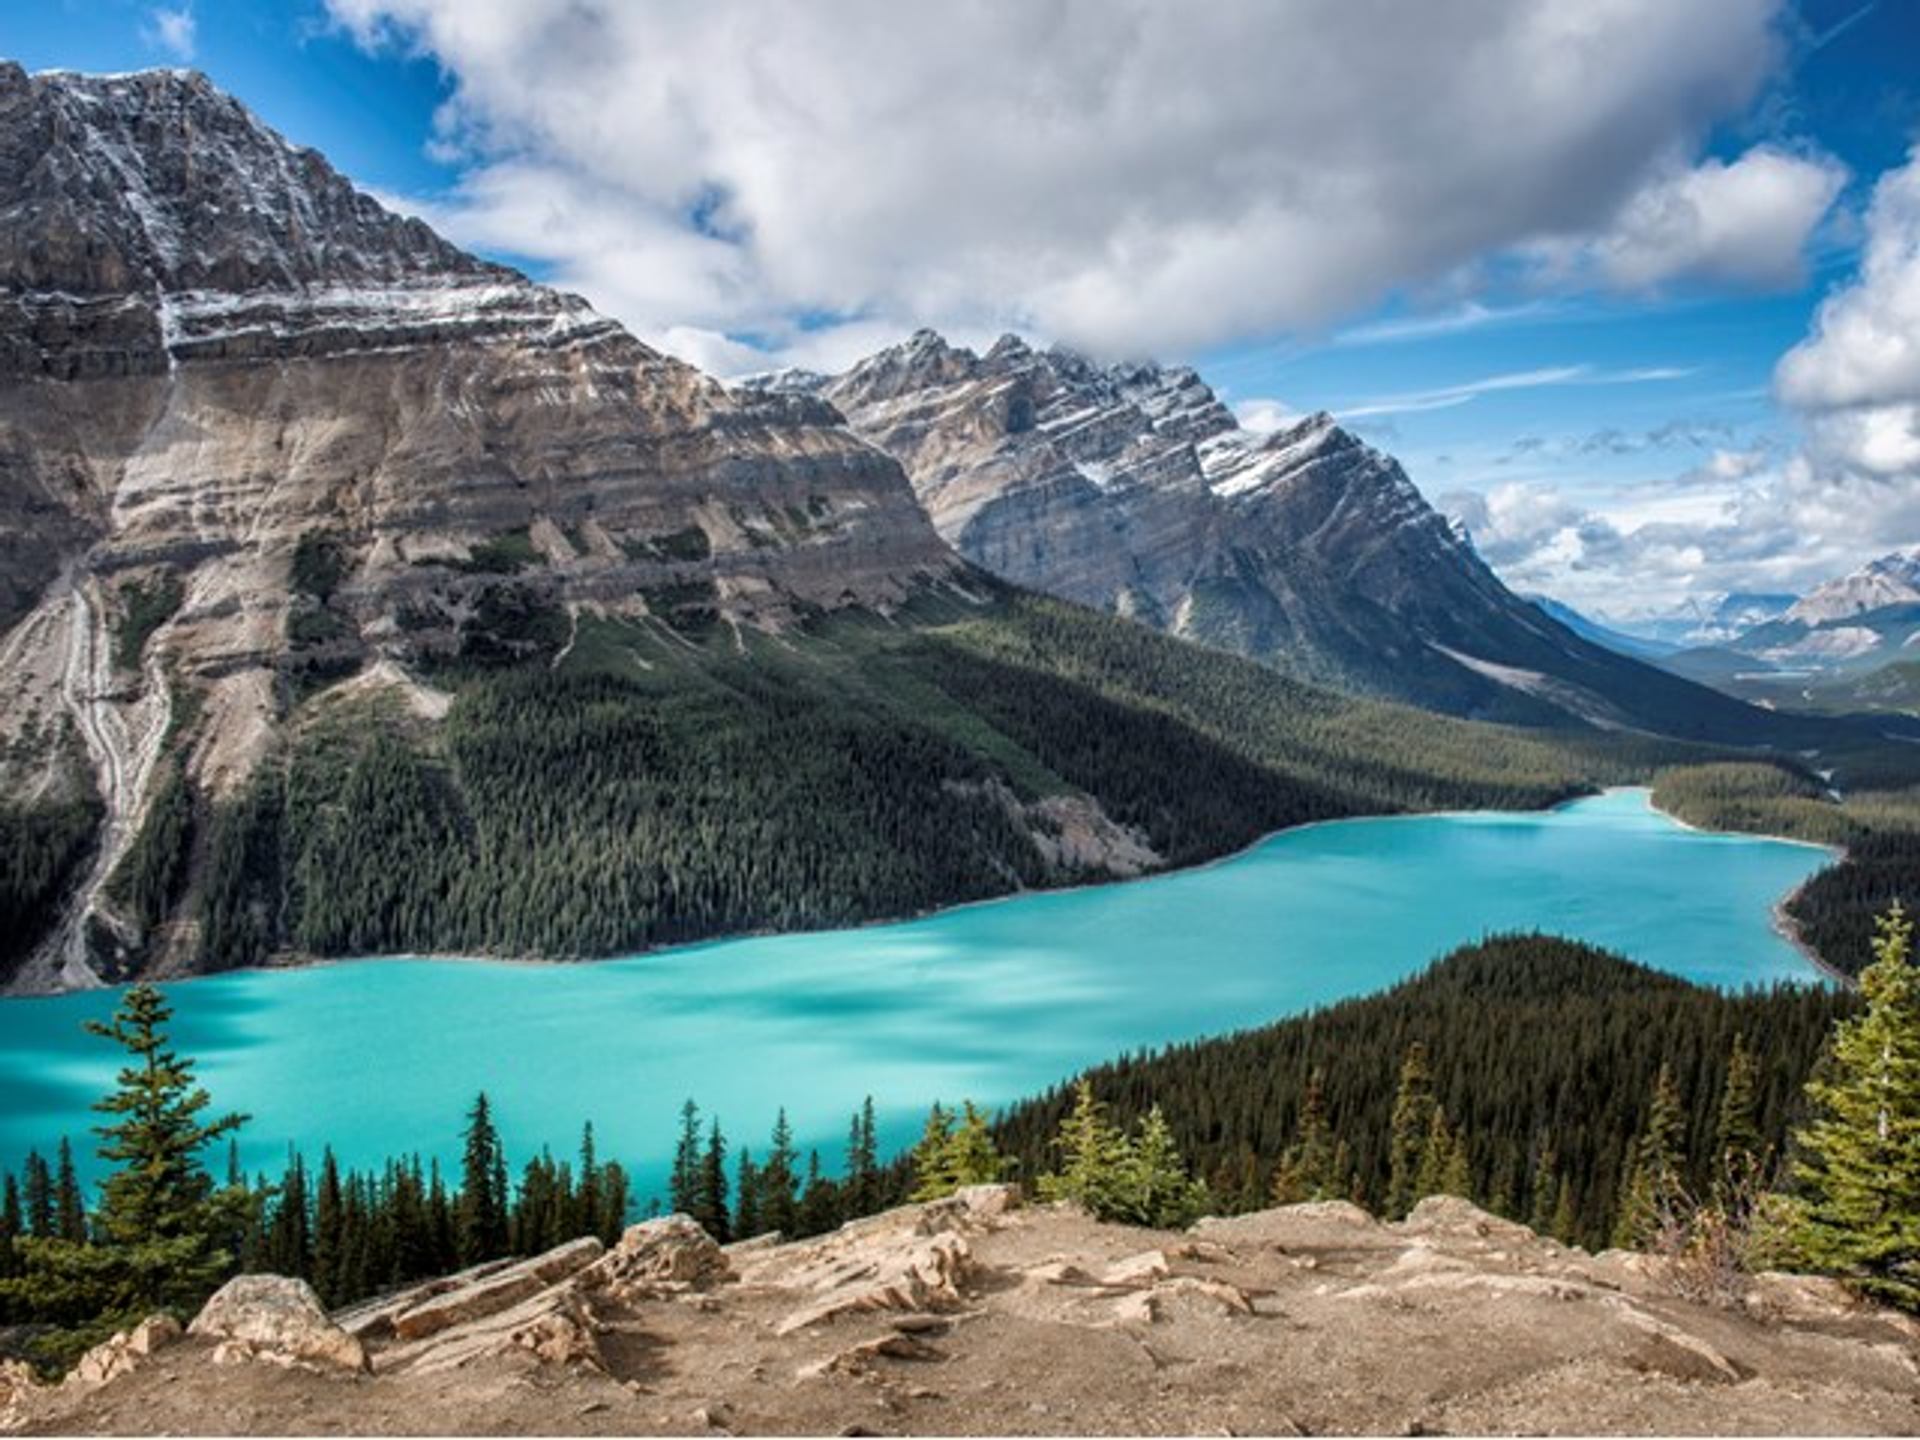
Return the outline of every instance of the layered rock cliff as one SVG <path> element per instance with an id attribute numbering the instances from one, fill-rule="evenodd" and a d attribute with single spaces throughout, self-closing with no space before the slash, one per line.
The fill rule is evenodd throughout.
<path id="1" fill-rule="evenodd" d="M 1068 1209 L 1022 1209 L 1008 1187 L 984 1187 L 854 1223 L 815 1241 L 718 1246 L 683 1216 L 636 1225 L 610 1250 L 590 1238 L 519 1264 L 498 1263 L 327 1317 L 301 1282 L 250 1276 L 215 1296 L 184 1337 L 171 1321 L 153 1322 L 96 1350 L 67 1385 L 47 1389 L 0 1365 L 0 1429 L 31 1433 L 393 1433 L 976 1434 L 1911 1433 L 1920 1396 L 1911 1319 L 1858 1304 L 1830 1282 L 1785 1275 L 1752 1276 L 1718 1303 L 1684 1298 L 1669 1266 L 1638 1254 L 1586 1255 L 1444 1196 L 1424 1201 L 1406 1222 L 1386 1226 L 1344 1203 L 1292 1206 L 1166 1233 L 1096 1223 Z"/>
<path id="2" fill-rule="evenodd" d="M 1587 642 L 1505 588 L 1451 524 L 1425 501 L 1397 462 L 1319 413 L 1268 434 L 1246 432 L 1193 369 L 1142 364 L 1101 367 L 1067 350 L 1038 351 L 1010 335 L 979 356 L 926 330 L 834 377 L 788 373 L 749 383 L 766 393 L 819 393 L 843 411 L 854 431 L 901 459 L 938 530 L 966 557 L 1015 582 L 1131 616 L 1169 631 L 1270 661 L 1308 677 L 1465 716 L 1550 724 L 1578 721 L 1729 739 L 1758 738 L 1772 725 L 1760 712 Z"/>
<path id="3" fill-rule="evenodd" d="M 185 748 L 190 776 L 214 795 L 228 791 L 255 765 L 292 699 L 320 684 L 427 657 L 551 659 L 584 611 L 778 628 L 796 616 L 853 604 L 884 609 L 959 569 L 895 464 L 848 433 L 825 402 L 801 395 L 742 395 L 647 347 L 581 301 L 471 256 L 357 190 L 314 151 L 291 145 L 199 75 L 171 70 L 100 78 L 0 65 L 0 572 L 1 798 L 41 800 L 92 784 L 109 817 L 81 901 L 43 965 L 83 984 L 88 917 L 111 923 L 93 902 L 155 791 L 165 737 Z"/>

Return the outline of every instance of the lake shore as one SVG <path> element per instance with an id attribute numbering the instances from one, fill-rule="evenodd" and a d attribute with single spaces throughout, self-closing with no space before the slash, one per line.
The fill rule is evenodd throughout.
<path id="1" fill-rule="evenodd" d="M 501 954 L 467 951 L 415 951 L 345 956 L 284 952 L 244 971 L 267 973 L 386 962 L 424 962 L 554 968 L 604 964 L 697 950 L 749 940 L 888 927 L 1046 895 L 1068 895 L 1198 874 L 1239 861 L 1277 840 L 1332 826 L 1354 826 L 1410 819 L 1444 819 L 1551 814 L 1591 800 L 1627 793 L 1644 794 L 1647 808 L 1676 827 L 1697 834 L 1756 839 L 1820 850 L 1837 860 L 1845 859 L 1845 849 L 1792 837 L 1741 831 L 1718 830 L 1696 825 L 1655 804 L 1652 785 L 1604 786 L 1571 795 L 1534 809 L 1454 809 L 1329 817 L 1266 832 L 1242 846 L 1191 864 L 1134 875 L 1035 889 L 1023 889 L 842 924 L 743 930 L 633 951 L 566 957 L 531 953 Z M 1852 984 L 1851 977 L 1821 959 L 1804 941 L 1785 909 L 1807 882 L 1803 882 L 1773 904 L 1773 929 L 1820 974 L 1838 983 Z M 235 971 L 156 974 L 145 979 L 172 987 Z M 68 990 L 14 992 L 0 987 L 0 1000 L 50 999 L 79 992 Z"/>

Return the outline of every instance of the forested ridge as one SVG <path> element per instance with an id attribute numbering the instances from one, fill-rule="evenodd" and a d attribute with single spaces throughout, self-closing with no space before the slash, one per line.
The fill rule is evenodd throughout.
<path id="1" fill-rule="evenodd" d="M 185 945 L 171 960 L 209 971 L 303 955 L 447 951 L 564 957 L 608 954 L 732 933 L 841 926 L 1029 888 L 1107 878 L 1099 864 L 1050 858 L 1051 821 L 1034 803 L 1052 795 L 1085 795 L 1169 867 L 1226 854 L 1277 828 L 1352 815 L 1479 807 L 1536 807 L 1662 772 L 1700 822 L 1777 830 L 1779 806 L 1796 806 L 1789 832 L 1853 845 L 1854 865 L 1803 893 L 1802 929 L 1820 950 L 1862 951 L 1867 918 L 1911 857 L 1911 832 L 1869 820 L 1857 799 L 1840 812 L 1796 761 L 1730 765 L 1740 784 L 1788 788 L 1735 806 L 1720 783 L 1706 815 L 1688 789 L 1735 753 L 1618 732 L 1519 730 L 1466 722 L 1319 689 L 1248 660 L 1061 603 L 994 586 L 986 604 L 922 597 L 896 615 L 821 615 L 779 636 L 711 624 L 694 637 L 661 621 L 579 617 L 565 653 L 517 662 L 492 645 L 431 664 L 424 677 L 452 695 L 444 721 L 423 720 L 394 695 L 288 683 L 277 745 L 237 794 L 207 796 L 180 764 L 198 719 L 189 686 L 157 794 L 106 895 L 136 936 Z M 96 811 L 0 814 L 13 831 L 3 901 L 30 919 L 56 910 Z M 1892 785 L 1894 760 L 1866 748 L 1846 765 Z M 326 554 L 303 554 L 308 585 L 326 589 Z M 137 954 L 112 972 L 139 974 Z M 18 964 L 25 939 L 0 964 Z"/>
<path id="2" fill-rule="evenodd" d="M 605 954 L 735 932 L 838 926 L 1036 886 L 1079 882 L 1106 874 L 1048 861 L 1035 840 L 1047 823 L 1026 807 L 1050 793 L 1086 793 L 1172 865 L 1222 854 L 1286 825 L 1347 815 L 1458 806 L 1539 806 L 1642 772 L 1651 759 L 1698 753 L 1651 741 L 1552 738 L 1449 720 L 1301 686 L 1260 666 L 1053 602 L 1007 595 L 986 611 L 887 624 L 867 619 L 820 620 L 798 635 L 695 648 L 652 627 L 586 619 L 565 665 L 449 667 L 437 677 L 455 692 L 445 722 L 430 728 L 376 704 L 307 703 L 284 745 L 235 800 L 208 809 L 208 861 L 195 905 L 203 969 L 260 963 L 282 952 L 329 954 L 440 950 L 567 956 Z"/>
<path id="3" fill-rule="evenodd" d="M 1655 804 L 1679 818 L 1702 827 L 1783 836 L 1843 849 L 1844 857 L 1816 874 L 1787 900 L 1782 908 L 1802 941 L 1828 965 L 1845 974 L 1856 974 L 1869 962 L 1875 919 L 1897 901 L 1910 912 L 1920 909 L 1920 747 L 1894 744 L 1840 755 L 1827 776 L 1786 761 L 1690 765 L 1661 772 L 1653 794 Z"/>
<path id="4" fill-rule="evenodd" d="M 1434 1100 L 1464 1152 L 1463 1192 L 1478 1203 L 1581 1245 L 1604 1246 L 1618 1227 L 1633 1144 L 1645 1128 L 1662 1067 L 1669 1068 L 1685 1114 L 1681 1174 L 1696 1195 L 1711 1188 L 1716 1124 L 1737 1035 L 1755 1060 L 1754 1115 L 1760 1138 L 1776 1159 L 1785 1153 L 1790 1128 L 1802 1119 L 1801 1091 L 1837 1019 L 1854 1011 L 1855 998 L 1836 987 L 1795 985 L 1733 995 L 1698 987 L 1583 944 L 1547 936 L 1502 936 L 1463 948 L 1389 990 L 1249 1031 L 1110 1062 L 1086 1073 L 1094 1092 L 1123 1121 L 1139 1120 L 1156 1104 L 1222 1212 L 1274 1204 L 1275 1179 L 1287 1154 L 1301 1139 L 1308 1092 L 1317 1088 L 1325 1131 L 1338 1143 L 1334 1191 L 1374 1211 L 1390 1210 L 1395 1106 L 1406 1056 L 1416 1046 L 1423 1050 Z M 1050 1166 L 1052 1137 L 1073 1104 L 1071 1088 L 1011 1108 L 995 1129 L 999 1143 L 1029 1175 Z"/>

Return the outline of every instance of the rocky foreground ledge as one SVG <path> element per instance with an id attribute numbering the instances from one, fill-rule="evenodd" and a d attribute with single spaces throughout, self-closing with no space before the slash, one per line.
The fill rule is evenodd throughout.
<path id="1" fill-rule="evenodd" d="M 1638 1255 L 1573 1251 L 1452 1198 L 1426 1200 L 1405 1223 L 1381 1224 L 1348 1204 L 1297 1205 L 1167 1233 L 1101 1224 L 1064 1207 L 1022 1208 L 1011 1188 L 979 1187 L 947 1200 L 893 1211 L 808 1242 L 717 1245 L 683 1216 L 634 1225 L 612 1250 L 583 1239 L 532 1260 L 484 1266 L 328 1316 L 302 1282 L 252 1275 L 231 1282 L 186 1329 L 157 1319 L 96 1349 L 61 1386 L 34 1386 L 20 1370 L 0 1370 L 0 1429 L 21 1433 L 1082 1433 L 1551 1432 L 1912 1433 L 1920 1430 L 1920 1323 L 1854 1301 L 1831 1282 L 1779 1275 L 1758 1276 L 1739 1308 L 1676 1299 L 1659 1264 Z"/>

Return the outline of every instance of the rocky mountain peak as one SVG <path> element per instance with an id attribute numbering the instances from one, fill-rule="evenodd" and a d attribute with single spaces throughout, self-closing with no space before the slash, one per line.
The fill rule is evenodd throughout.
<path id="1" fill-rule="evenodd" d="M 1569 713 L 1608 724 L 1691 725 L 1694 708 L 1720 711 L 1733 730 L 1746 721 L 1743 707 L 1593 646 L 1507 590 L 1457 529 L 1429 505 L 1399 463 L 1320 410 L 1264 434 L 1247 430 L 1195 369 L 1140 360 L 1106 364 L 1059 345 L 1042 351 L 1006 336 L 981 357 L 924 331 L 819 386 L 856 432 L 900 460 L 939 532 L 967 558 L 1013 581 L 1292 668 L 1313 678 L 1479 717 L 1564 723 Z"/>
<path id="2" fill-rule="evenodd" d="M 1920 546 L 1910 546 L 1877 558 L 1848 574 L 1818 586 L 1784 612 L 1783 620 L 1815 627 L 1892 605 L 1920 602 Z"/>
<path id="3" fill-rule="evenodd" d="M 0 265 L 14 284 L 84 295 L 144 290 L 233 292 L 325 284 L 395 283 L 454 275 L 518 279 L 512 272 L 465 255 L 419 220 L 395 215 L 345 180 L 318 152 L 293 145 L 196 71 L 164 69 L 101 77 L 57 70 L 29 76 L 15 64 L 0 73 Z"/>

